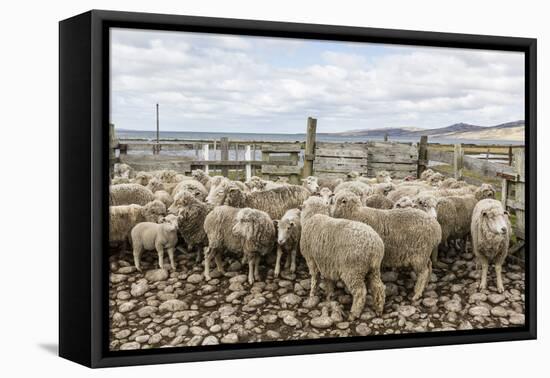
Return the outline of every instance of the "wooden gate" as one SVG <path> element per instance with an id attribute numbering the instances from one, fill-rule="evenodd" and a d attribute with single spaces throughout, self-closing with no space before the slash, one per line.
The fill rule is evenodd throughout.
<path id="1" fill-rule="evenodd" d="M 313 165 L 315 175 L 322 177 L 338 177 L 343 178 L 349 171 L 355 171 L 362 175 L 367 175 L 368 171 L 367 162 L 367 145 L 363 143 L 335 143 L 317 142 L 315 150 L 315 159 Z"/>
<path id="2" fill-rule="evenodd" d="M 411 143 L 381 142 L 367 142 L 367 153 L 368 169 L 367 176 L 374 177 L 378 171 L 384 170 L 389 172 L 392 178 L 401 179 L 408 176 L 412 176 L 416 177 L 418 164 L 418 148 Z"/>
<path id="3" fill-rule="evenodd" d="M 280 177 L 287 177 L 291 184 L 301 184 L 300 180 L 301 176 L 301 168 L 299 165 L 301 150 L 302 148 L 301 143 L 290 143 L 286 144 L 263 144 L 261 148 L 262 154 L 262 162 L 267 163 L 262 165 L 261 172 L 264 179 L 275 181 Z"/>

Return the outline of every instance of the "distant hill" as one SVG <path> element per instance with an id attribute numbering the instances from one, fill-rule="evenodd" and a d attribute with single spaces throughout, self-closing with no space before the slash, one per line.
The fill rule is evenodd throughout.
<path id="1" fill-rule="evenodd" d="M 390 137 L 417 137 L 425 135 L 435 138 L 475 139 L 514 140 L 522 140 L 524 132 L 524 121 L 520 120 L 492 126 L 480 126 L 463 123 L 458 123 L 445 127 L 430 129 L 424 129 L 411 127 L 393 128 L 383 128 L 359 130 L 354 130 L 338 133 L 338 135 L 349 136 L 382 137 L 387 134 Z"/>

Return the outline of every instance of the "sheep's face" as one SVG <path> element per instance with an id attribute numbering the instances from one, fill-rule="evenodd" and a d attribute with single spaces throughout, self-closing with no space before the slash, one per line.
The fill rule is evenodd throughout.
<path id="1" fill-rule="evenodd" d="M 426 169 L 421 175 L 421 180 L 428 180 L 435 172 L 431 169 Z"/>
<path id="2" fill-rule="evenodd" d="M 437 219 L 437 212 L 436 208 L 437 204 L 437 200 L 433 197 L 429 196 L 421 196 L 416 198 L 415 197 L 414 203 L 415 207 L 425 212 L 435 219 Z"/>
<path id="3" fill-rule="evenodd" d="M 393 207 L 394 209 L 398 209 L 411 208 L 415 207 L 415 204 L 410 197 L 406 196 L 405 196 L 396 201 Z"/>
<path id="4" fill-rule="evenodd" d="M 166 214 L 166 206 L 160 200 L 155 200 L 145 205 L 145 209 L 144 214 L 145 219 L 150 222 L 159 222 Z"/>
<path id="5" fill-rule="evenodd" d="M 294 230 L 296 230 L 298 226 L 295 220 L 283 218 L 277 224 L 278 232 L 278 236 L 277 241 L 279 245 L 284 245 L 291 236 L 292 235 Z"/>
<path id="6" fill-rule="evenodd" d="M 169 214 L 165 216 L 161 223 L 166 223 L 174 225 L 176 227 L 177 227 L 182 218 L 181 216 L 172 214 Z"/>
<path id="7" fill-rule="evenodd" d="M 335 201 L 333 211 L 333 215 L 336 217 L 342 217 L 346 214 L 353 210 L 362 206 L 361 199 L 355 194 L 349 191 L 344 191 L 337 194 L 334 200 Z"/>
<path id="8" fill-rule="evenodd" d="M 491 184 L 483 184 L 477 189 L 476 194 L 476 198 L 477 196 L 478 200 L 485 199 L 494 199 L 495 193 L 495 191 Z"/>
<path id="9" fill-rule="evenodd" d="M 148 175 L 144 173 L 138 173 L 135 178 L 135 183 L 139 184 L 143 186 L 147 186 L 149 182 L 151 177 Z"/>
<path id="10" fill-rule="evenodd" d="M 383 195 L 386 196 L 392 191 L 396 189 L 396 187 L 393 183 L 389 182 L 391 183 L 382 183 L 378 185 L 377 190 L 375 190 L 375 194 L 378 193 Z"/>
<path id="11" fill-rule="evenodd" d="M 203 181 L 206 176 L 205 172 L 204 171 L 200 169 L 195 169 L 197 170 L 193 170 L 191 176 L 198 181 Z"/>
<path id="12" fill-rule="evenodd" d="M 236 222 L 232 229 L 233 234 L 242 237 L 246 239 L 250 239 L 253 237 L 254 233 L 255 213 L 250 209 L 246 208 L 241 210 L 237 213 Z"/>
<path id="13" fill-rule="evenodd" d="M 434 173 L 428 178 L 428 182 L 432 184 L 437 184 L 445 179 L 445 178 L 442 174 L 438 173 Z"/>
<path id="14" fill-rule="evenodd" d="M 456 187 L 457 180 L 454 178 L 447 178 L 440 182 L 439 185 L 440 188 L 451 188 Z"/>
<path id="15" fill-rule="evenodd" d="M 321 189 L 319 193 L 321 198 L 323 199 L 326 205 L 332 205 L 333 203 L 333 194 L 331 190 L 325 187 Z"/>
<path id="16" fill-rule="evenodd" d="M 376 174 L 376 179 L 378 183 L 390 183 L 391 181 L 391 177 L 388 171 L 381 171 Z"/>
<path id="17" fill-rule="evenodd" d="M 345 175 L 348 181 L 352 181 L 358 178 L 359 177 L 359 173 L 355 171 L 351 171 Z"/>
<path id="18" fill-rule="evenodd" d="M 159 175 L 159 177 L 162 182 L 171 183 L 175 182 L 176 176 L 177 176 L 177 172 L 170 170 L 163 170 Z"/>
<path id="19" fill-rule="evenodd" d="M 177 231 L 177 218 L 175 221 L 176 223 L 172 223 L 171 221 L 167 221 L 165 220 L 163 224 L 162 222 L 162 227 L 165 232 L 168 233 L 172 233 Z"/>
<path id="20" fill-rule="evenodd" d="M 212 204 L 216 206 L 222 205 L 224 202 L 229 188 L 225 185 L 221 184 L 220 185 L 213 189 L 207 197 L 205 202 Z"/>
<path id="21" fill-rule="evenodd" d="M 496 208 L 481 211 L 482 220 L 486 225 L 490 232 L 503 235 L 509 232 L 508 227 L 508 213 L 501 208 L 494 207 Z"/>
<path id="22" fill-rule="evenodd" d="M 148 187 L 153 193 L 160 190 L 165 190 L 164 184 L 163 183 L 160 179 L 156 178 L 154 178 L 149 181 Z"/>
<path id="23" fill-rule="evenodd" d="M 313 176 L 310 176 L 305 179 L 302 179 L 303 185 L 305 187 L 312 193 L 317 193 L 319 190 L 320 189 L 317 178 Z"/>

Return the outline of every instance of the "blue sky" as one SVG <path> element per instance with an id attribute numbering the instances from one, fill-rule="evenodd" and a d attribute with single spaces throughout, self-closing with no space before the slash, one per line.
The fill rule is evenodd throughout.
<path id="1" fill-rule="evenodd" d="M 121 29 L 111 29 L 111 120 L 117 127 L 126 129 L 151 130 L 155 127 L 155 103 L 161 104 L 161 130 L 180 131 L 299 133 L 304 131 L 306 119 L 309 115 L 318 118 L 318 132 L 329 132 L 386 127 L 413 127 L 426 128 L 441 127 L 460 122 L 488 126 L 524 118 L 524 70 L 523 55 L 518 53 L 339 42 Z"/>

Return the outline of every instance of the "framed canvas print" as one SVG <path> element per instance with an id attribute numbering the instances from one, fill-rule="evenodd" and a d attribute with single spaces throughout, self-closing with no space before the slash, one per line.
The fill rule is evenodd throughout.
<path id="1" fill-rule="evenodd" d="M 535 39 L 103 11 L 94 10 L 60 22 L 60 356 L 91 367 L 99 367 L 528 339 L 536 338 L 536 46 Z"/>

